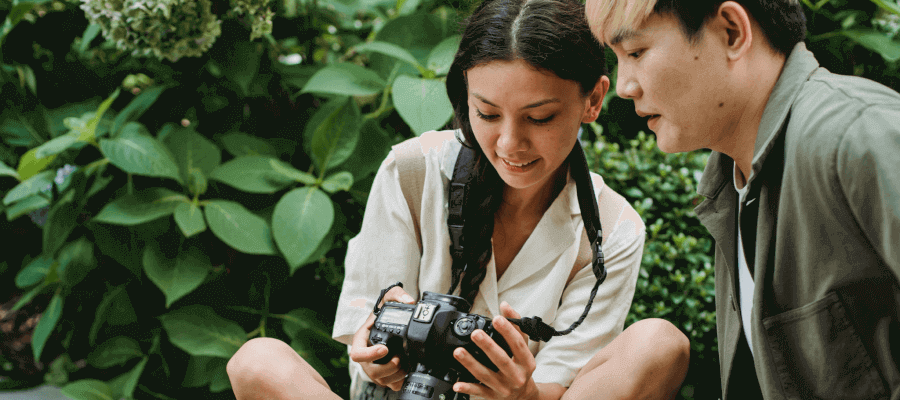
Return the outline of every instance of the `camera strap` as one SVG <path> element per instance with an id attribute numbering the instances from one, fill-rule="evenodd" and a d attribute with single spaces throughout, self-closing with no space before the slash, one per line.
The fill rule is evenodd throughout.
<path id="1" fill-rule="evenodd" d="M 567 158 L 570 169 L 570 173 L 576 184 L 576 191 L 584 227 L 589 241 L 593 257 L 592 262 L 593 273 L 597 279 L 583 313 L 570 327 L 562 331 L 558 331 L 542 321 L 540 317 L 527 317 L 508 320 L 518 326 L 534 341 L 549 341 L 552 337 L 565 335 L 571 332 L 584 321 L 592 305 L 600 284 L 604 281 L 607 275 L 601 246 L 602 230 L 599 218 L 599 209 L 585 155 L 580 143 L 578 140 Z M 448 226 L 451 242 L 450 252 L 453 259 L 452 272 L 451 293 L 454 291 L 467 267 L 465 256 L 465 241 L 462 233 L 465 225 L 465 211 L 472 182 L 476 175 L 475 166 L 476 151 L 463 145 L 458 156 L 450 184 L 448 214 Z"/>

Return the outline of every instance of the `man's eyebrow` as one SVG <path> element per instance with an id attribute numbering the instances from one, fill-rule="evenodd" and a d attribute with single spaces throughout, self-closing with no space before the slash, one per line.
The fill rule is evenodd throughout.
<path id="1" fill-rule="evenodd" d="M 551 98 L 543 100 L 522 107 L 522 109 L 527 109 L 536 108 L 547 104 L 554 103 L 561 103 L 561 100 L 554 98 Z M 501 108 L 477 93 L 473 93 L 472 96 L 489 105 L 497 108 Z"/>
<path id="2" fill-rule="evenodd" d="M 614 33 L 609 41 L 609 46 L 614 46 L 620 43 L 625 40 L 631 39 L 635 37 L 641 36 L 641 34 L 634 30 L 630 29 L 619 29 Z"/>

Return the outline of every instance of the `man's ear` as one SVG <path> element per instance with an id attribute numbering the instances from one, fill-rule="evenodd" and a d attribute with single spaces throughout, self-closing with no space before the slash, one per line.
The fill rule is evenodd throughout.
<path id="1" fill-rule="evenodd" d="M 610 87 L 610 81 L 608 77 L 604 75 L 599 79 L 591 93 L 589 94 L 587 99 L 588 103 L 583 116 L 582 123 L 587 123 L 594 122 L 602 109 L 603 101 Z"/>
<path id="2" fill-rule="evenodd" d="M 718 33 L 722 33 L 723 43 L 726 47 L 726 54 L 731 62 L 743 57 L 749 53 L 753 44 L 752 18 L 743 6 L 734 1 L 726 1 L 721 4 L 714 18 L 709 22 L 711 27 L 716 28 Z"/>

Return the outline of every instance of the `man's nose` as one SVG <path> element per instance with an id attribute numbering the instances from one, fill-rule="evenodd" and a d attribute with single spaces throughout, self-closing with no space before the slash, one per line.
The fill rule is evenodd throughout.
<path id="1" fill-rule="evenodd" d="M 616 91 L 620 98 L 634 99 L 640 97 L 641 93 L 641 87 L 637 81 L 629 72 L 627 68 L 619 68 L 616 84 Z"/>

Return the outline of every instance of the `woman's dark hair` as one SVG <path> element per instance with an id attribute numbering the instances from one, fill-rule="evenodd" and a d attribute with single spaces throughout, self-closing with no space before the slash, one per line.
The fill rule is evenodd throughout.
<path id="1" fill-rule="evenodd" d="M 470 126 L 466 72 L 471 68 L 494 61 L 523 60 L 538 70 L 552 73 L 560 78 L 578 83 L 583 96 L 590 94 L 601 77 L 606 74 L 604 51 L 591 32 L 585 17 L 583 4 L 577 0 L 485 0 L 466 21 L 459 48 L 447 76 L 446 88 L 455 113 L 454 126 L 462 132 L 463 144 L 476 150 L 476 177 L 467 201 L 467 220 L 464 233 L 465 253 L 462 260 L 454 260 L 454 268 L 468 265 L 461 281 L 461 296 L 472 302 L 486 273 L 486 266 L 491 257 L 491 241 L 494 225 L 494 215 L 501 203 L 504 184 L 478 145 Z"/>

